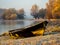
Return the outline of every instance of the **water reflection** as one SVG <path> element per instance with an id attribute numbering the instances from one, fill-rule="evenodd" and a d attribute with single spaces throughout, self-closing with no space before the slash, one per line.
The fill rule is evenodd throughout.
<path id="1" fill-rule="evenodd" d="M 26 21 L 14 20 L 3 20 L 5 21 L 0 21 L 0 34 L 4 32 L 8 32 L 6 31 L 16 29 L 20 28 L 25 27 L 32 24 L 34 21 Z"/>
<path id="2" fill-rule="evenodd" d="M 6 20 L 1 23 L 5 25 L 10 25 L 8 26 L 12 25 L 13 26 L 17 24 L 23 25 L 22 24 L 24 25 L 24 21 L 20 21 L 14 20 Z"/>

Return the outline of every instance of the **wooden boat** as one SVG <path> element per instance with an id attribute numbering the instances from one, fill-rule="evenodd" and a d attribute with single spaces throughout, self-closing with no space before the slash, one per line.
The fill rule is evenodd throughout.
<path id="1" fill-rule="evenodd" d="M 21 37 L 22 38 L 23 37 L 24 38 L 36 36 L 40 35 L 44 35 L 44 32 L 46 27 L 48 23 L 49 22 L 45 21 L 41 23 L 40 23 L 30 26 L 29 26 L 25 28 L 18 29 L 14 30 L 10 30 L 8 34 L 12 37 L 14 36 L 15 37 Z M 3 34 L 3 35 L 7 35 L 5 34 L 7 33 Z"/>

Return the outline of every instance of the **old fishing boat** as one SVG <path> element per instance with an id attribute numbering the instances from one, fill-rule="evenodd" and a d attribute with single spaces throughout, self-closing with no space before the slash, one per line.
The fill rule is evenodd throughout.
<path id="1" fill-rule="evenodd" d="M 3 35 L 1 36 L 9 35 L 11 37 L 16 38 L 14 37 L 18 38 L 19 37 L 24 38 L 36 36 L 40 35 L 44 35 L 44 32 L 46 27 L 48 23 L 47 21 L 43 21 L 43 22 L 30 26 L 24 28 L 12 30 L 8 31 L 8 33 L 1 34 Z"/>

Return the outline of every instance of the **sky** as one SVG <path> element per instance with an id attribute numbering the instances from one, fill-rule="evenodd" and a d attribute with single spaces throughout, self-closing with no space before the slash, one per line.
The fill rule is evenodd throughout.
<path id="1" fill-rule="evenodd" d="M 49 1 L 47 0 L 0 0 L 0 8 L 14 8 L 18 9 L 22 8 L 26 9 L 31 8 L 32 5 L 36 4 L 41 8 L 45 8 L 47 6 L 44 4 L 47 4 L 45 3 Z"/>

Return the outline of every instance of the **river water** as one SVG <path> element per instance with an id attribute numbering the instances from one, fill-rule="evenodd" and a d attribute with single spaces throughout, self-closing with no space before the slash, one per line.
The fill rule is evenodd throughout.
<path id="1" fill-rule="evenodd" d="M 22 28 L 32 24 L 33 22 L 34 24 L 34 21 L 24 20 L 17 20 L 19 21 L 15 20 L 3 20 L 5 21 L 1 20 L 0 21 L 0 34 L 1 34 L 10 30 L 12 30 Z"/>

